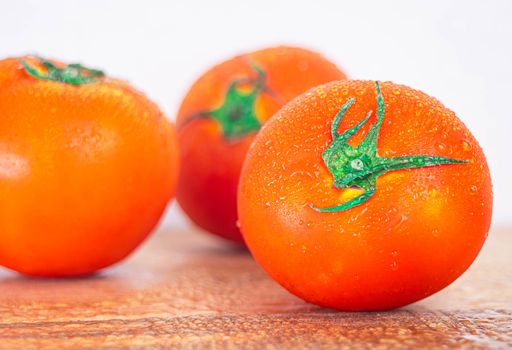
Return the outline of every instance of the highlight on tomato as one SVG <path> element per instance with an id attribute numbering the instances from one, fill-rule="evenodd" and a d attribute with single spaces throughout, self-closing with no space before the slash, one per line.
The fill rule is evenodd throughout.
<path id="1" fill-rule="evenodd" d="M 301 95 L 285 106 L 268 122 L 255 139 L 242 170 L 238 195 L 238 210 L 242 231 L 249 250 L 271 277 L 292 293 L 308 302 L 341 310 L 383 310 L 403 306 L 426 297 L 446 287 L 461 275 L 473 262 L 487 237 L 492 215 L 492 185 L 486 158 L 477 141 L 457 116 L 435 99 L 417 90 L 390 82 L 352 81 L 338 81 L 316 87 Z"/>
<path id="2" fill-rule="evenodd" d="M 174 126 L 168 122 L 158 107 L 141 93 L 125 82 L 107 77 L 102 71 L 88 68 L 78 64 L 66 64 L 37 57 L 28 56 L 0 60 L 0 265 L 25 274 L 40 276 L 64 276 L 89 274 L 120 261 L 136 248 L 148 235 L 157 223 L 168 202 L 175 192 L 178 170 L 177 143 Z"/>
<path id="3" fill-rule="evenodd" d="M 240 171 L 247 151 L 254 137 L 264 123 L 287 102 L 312 87 L 327 82 L 346 78 L 345 74 L 332 63 L 319 54 L 305 49 L 281 46 L 257 51 L 241 55 L 225 61 L 209 70 L 198 79 L 189 90 L 182 103 L 177 116 L 178 136 L 182 168 L 177 193 L 177 199 L 181 207 L 191 220 L 200 227 L 209 232 L 232 241 L 243 244 L 243 239 L 237 226 L 237 190 Z"/>

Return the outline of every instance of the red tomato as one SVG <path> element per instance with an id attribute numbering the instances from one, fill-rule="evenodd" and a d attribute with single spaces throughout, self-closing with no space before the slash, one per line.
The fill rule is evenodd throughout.
<path id="1" fill-rule="evenodd" d="M 44 276 L 60 276 L 88 274 L 117 262 L 125 257 L 143 241 L 157 223 L 168 201 L 174 195 L 177 179 L 178 152 L 174 127 L 164 117 L 158 107 L 143 95 L 124 82 L 107 78 L 102 72 L 77 65 L 65 65 L 31 57 L 4 59 L 0 63 L 0 265 L 26 274 Z"/>
<path id="2" fill-rule="evenodd" d="M 247 151 L 256 133 L 264 122 L 278 110 L 281 105 L 310 88 L 319 84 L 334 80 L 344 79 L 345 75 L 333 64 L 318 54 L 304 49 L 285 47 L 277 47 L 254 52 L 228 60 L 206 72 L 191 88 L 182 104 L 177 117 L 182 169 L 178 188 L 177 199 L 184 211 L 198 226 L 219 236 L 240 243 L 244 243 L 237 224 L 236 195 L 240 171 Z"/>
<path id="3" fill-rule="evenodd" d="M 468 268 L 477 255 L 488 233 L 492 211 L 492 187 L 486 159 L 476 140 L 457 116 L 432 97 L 408 87 L 388 82 L 381 84 L 382 93 L 373 81 L 338 81 L 314 88 L 283 107 L 261 130 L 248 154 L 240 179 L 238 210 L 243 234 L 251 253 L 271 277 L 291 292 L 309 302 L 342 310 L 379 310 L 399 307 L 427 297 L 450 284 Z"/>

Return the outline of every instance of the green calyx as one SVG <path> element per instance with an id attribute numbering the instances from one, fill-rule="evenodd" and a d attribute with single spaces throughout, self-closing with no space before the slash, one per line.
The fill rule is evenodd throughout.
<path id="1" fill-rule="evenodd" d="M 219 123 L 222 129 L 224 138 L 231 140 L 239 139 L 248 134 L 258 131 L 262 125 L 256 115 L 255 108 L 256 101 L 259 95 L 263 92 L 272 93 L 265 85 L 266 79 L 265 71 L 250 61 L 250 65 L 256 74 L 256 78 L 245 78 L 233 80 L 229 85 L 223 102 L 221 106 L 212 110 L 195 113 L 185 118 L 179 127 L 184 125 L 195 119 L 209 118 L 213 119 Z M 248 90 L 242 90 L 241 86 L 249 86 Z"/>
<path id="2" fill-rule="evenodd" d="M 41 80 L 49 80 L 74 85 L 81 85 L 95 82 L 106 75 L 103 72 L 99 70 L 87 68 L 79 64 L 72 64 L 62 67 L 58 67 L 48 60 L 38 57 L 36 57 L 39 62 L 44 68 L 44 72 L 40 72 L 39 70 L 32 66 L 25 60 L 21 60 L 21 63 L 29 74 Z"/>
<path id="3" fill-rule="evenodd" d="M 376 82 L 377 106 L 377 121 L 371 128 L 361 143 L 354 147 L 346 142 L 370 119 L 371 111 L 359 123 L 340 134 L 337 130 L 345 113 L 355 101 L 353 97 L 344 104 L 336 115 L 331 127 L 332 142 L 322 155 L 325 164 L 333 176 L 334 180 L 333 186 L 338 189 L 355 188 L 363 190 L 362 194 L 346 202 L 330 207 L 320 208 L 310 204 L 311 208 L 319 212 L 337 212 L 347 210 L 363 203 L 370 199 L 376 191 L 376 183 L 377 177 L 391 171 L 451 164 L 467 163 L 467 161 L 432 155 L 413 155 L 387 158 L 378 156 L 377 146 L 380 129 L 384 118 L 385 106 L 378 81 Z"/>

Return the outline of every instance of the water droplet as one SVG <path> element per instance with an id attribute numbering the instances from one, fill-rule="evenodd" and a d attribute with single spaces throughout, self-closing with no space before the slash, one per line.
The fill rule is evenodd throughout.
<path id="1" fill-rule="evenodd" d="M 300 221 L 299 219 L 299 225 L 303 225 L 304 223 L 305 222 L 301 219 Z"/>
<path id="2" fill-rule="evenodd" d="M 398 268 L 397 262 L 395 261 L 394 261 L 390 264 L 390 268 L 392 271 L 396 271 Z"/>
<path id="3" fill-rule="evenodd" d="M 400 95 L 401 92 L 399 91 L 401 90 L 395 89 L 393 91 L 394 96 L 395 95 Z"/>
<path id="4" fill-rule="evenodd" d="M 462 147 L 464 151 L 470 151 L 472 147 L 471 146 L 467 141 L 463 141 L 462 143 Z"/>
<path id="5" fill-rule="evenodd" d="M 439 230 L 437 229 L 433 229 L 432 231 L 432 235 L 435 237 L 439 237 Z"/>
<path id="6" fill-rule="evenodd" d="M 398 251 L 395 250 L 391 252 L 391 255 L 394 257 L 398 256 Z"/>
<path id="7" fill-rule="evenodd" d="M 472 185 L 471 187 L 471 191 L 474 192 L 475 192 L 479 189 L 478 188 L 476 185 Z"/>
<path id="8" fill-rule="evenodd" d="M 241 224 L 239 220 L 237 220 L 236 223 L 236 227 L 239 228 L 241 227 Z"/>
<path id="9" fill-rule="evenodd" d="M 269 202 L 267 202 L 266 201 L 265 206 L 270 207 L 271 205 L 271 203 Z"/>
<path id="10" fill-rule="evenodd" d="M 441 150 L 441 152 L 445 150 L 446 146 L 442 143 L 440 143 L 436 145 L 436 147 L 440 152 Z"/>
<path id="11" fill-rule="evenodd" d="M 402 213 L 401 213 L 399 218 L 395 225 L 394 224 L 393 229 L 397 229 L 399 227 L 405 222 L 408 220 L 408 216 L 406 214 Z"/>

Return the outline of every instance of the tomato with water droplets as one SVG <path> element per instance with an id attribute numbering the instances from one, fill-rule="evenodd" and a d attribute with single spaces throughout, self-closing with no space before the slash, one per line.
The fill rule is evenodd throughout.
<path id="1" fill-rule="evenodd" d="M 122 260 L 143 241 L 157 223 L 169 200 L 175 193 L 178 170 L 178 153 L 174 126 L 168 122 L 157 106 L 125 82 L 108 78 L 100 71 L 73 64 L 67 65 L 34 57 L 23 57 L 0 60 L 0 265 L 29 275 L 46 276 L 64 276 L 88 274 Z"/>
<path id="2" fill-rule="evenodd" d="M 238 195 L 238 210 L 242 233 L 250 251 L 271 277 L 291 292 L 309 302 L 342 310 L 381 310 L 399 307 L 420 300 L 446 287 L 464 272 L 474 260 L 487 236 L 492 214 L 492 186 L 486 159 L 477 141 L 455 114 L 435 99 L 419 91 L 389 82 L 381 83 L 366 81 L 338 81 L 319 86 L 301 95 L 285 106 L 265 125 L 255 139 L 242 170 Z"/>

